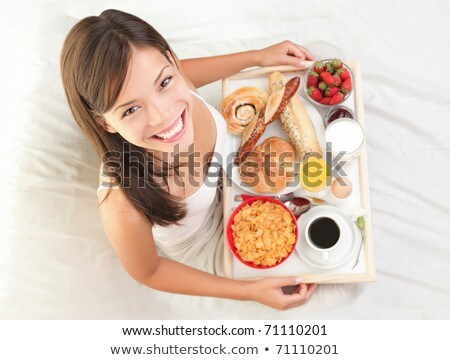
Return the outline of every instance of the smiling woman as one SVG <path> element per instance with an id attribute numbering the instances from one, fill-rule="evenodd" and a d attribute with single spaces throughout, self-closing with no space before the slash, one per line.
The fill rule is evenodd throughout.
<path id="1" fill-rule="evenodd" d="M 156 49 L 152 48 L 146 48 L 140 49 L 131 45 L 131 58 L 129 64 L 129 71 L 125 80 L 124 85 L 116 103 L 121 104 L 102 114 L 104 120 L 103 125 L 104 129 L 111 133 L 120 133 L 129 142 L 146 149 L 154 155 L 164 153 L 173 153 L 177 151 L 186 151 L 189 145 L 193 143 L 192 109 L 193 105 L 189 87 L 181 74 L 177 69 L 173 57 L 168 53 L 169 60 Z M 178 149 L 174 148 L 178 145 Z"/>
<path id="2" fill-rule="evenodd" d="M 313 60 L 312 56 L 305 48 L 288 41 L 260 50 L 206 58 L 185 60 L 181 63 L 164 38 L 150 25 L 138 17 L 116 10 L 106 10 L 98 16 L 91 16 L 81 20 L 71 29 L 65 40 L 61 55 L 61 71 L 63 85 L 73 116 L 102 158 L 101 181 L 106 182 L 99 189 L 100 211 L 105 231 L 126 271 L 136 280 L 155 289 L 176 293 L 256 301 L 282 310 L 305 303 L 316 286 L 301 284 L 297 291 L 289 295 L 282 294 L 281 287 L 298 284 L 300 280 L 292 277 L 276 278 L 248 281 L 238 281 L 221 277 L 223 270 L 223 231 L 220 181 L 210 181 L 212 177 L 220 178 L 220 162 L 215 157 L 223 151 L 226 126 L 221 114 L 198 95 L 193 84 L 203 85 L 225 77 L 251 66 L 297 64 L 304 59 Z M 189 155 L 187 164 L 179 162 L 182 153 Z M 211 176 L 209 171 L 216 166 L 219 170 Z M 103 187 L 114 187 L 114 191 Z"/>
<path id="3" fill-rule="evenodd" d="M 167 185 L 169 174 L 178 170 L 163 162 L 154 153 L 142 150 L 150 145 L 146 141 L 158 127 L 162 128 L 166 122 L 174 119 L 167 111 L 168 99 L 163 106 L 156 105 L 158 100 L 169 97 L 163 85 L 159 83 L 161 68 L 175 75 L 177 65 L 169 45 L 161 35 L 147 23 L 131 15 L 113 10 L 106 10 L 98 17 L 94 16 L 85 18 L 73 27 L 66 38 L 61 55 L 61 71 L 64 89 L 74 118 L 87 136 L 107 166 L 105 173 L 115 184 L 120 185 L 125 195 L 146 218 L 153 223 L 167 225 L 178 221 L 185 216 L 184 206 L 167 191 L 160 191 L 162 183 Z M 181 102 L 187 103 L 186 86 L 180 78 L 179 81 L 181 90 L 173 94 L 179 100 L 177 112 L 181 107 Z M 120 112 L 115 105 L 122 107 L 134 104 L 135 111 Z M 137 154 L 134 158 L 139 160 L 137 166 L 116 166 L 120 164 L 130 164 L 132 157 Z M 155 172 L 144 171 L 147 164 L 152 164 L 160 170 Z M 146 106 L 140 112 L 138 100 L 142 102 L 145 95 Z M 145 192 L 140 185 L 144 182 L 149 185 Z M 152 111 L 147 125 L 146 117 Z M 123 151 L 125 142 L 129 151 Z"/>

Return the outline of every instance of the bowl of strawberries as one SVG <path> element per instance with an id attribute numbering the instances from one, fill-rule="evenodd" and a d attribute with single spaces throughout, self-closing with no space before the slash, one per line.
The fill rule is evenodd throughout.
<path id="1" fill-rule="evenodd" d="M 341 60 L 336 58 L 334 59 L 328 59 L 317 61 L 310 67 L 306 74 L 306 81 L 303 82 L 304 86 L 304 89 L 308 99 L 314 104 L 320 107 L 329 107 L 343 103 L 350 95 L 353 87 L 352 74 L 350 68 Z"/>

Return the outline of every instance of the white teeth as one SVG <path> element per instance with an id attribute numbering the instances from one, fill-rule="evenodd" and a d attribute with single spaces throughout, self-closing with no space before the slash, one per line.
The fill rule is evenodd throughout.
<path id="1" fill-rule="evenodd" d="M 169 139 L 179 133 L 183 127 L 183 125 L 182 116 L 180 116 L 175 125 L 170 131 L 163 133 L 155 134 L 155 136 L 165 140 Z"/>

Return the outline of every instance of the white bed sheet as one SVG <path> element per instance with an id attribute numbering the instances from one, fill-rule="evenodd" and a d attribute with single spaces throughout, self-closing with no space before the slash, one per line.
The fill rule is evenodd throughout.
<path id="1" fill-rule="evenodd" d="M 265 0 L 213 2 L 204 0 L 187 3 L 180 0 L 165 1 L 54 1 L 19 1 L 8 5 L 2 20 L 2 107 L 6 112 L 2 126 L 1 152 L 2 158 L 1 197 L 2 201 L 0 257 L 0 319 L 321 319 L 450 319 L 450 190 L 448 184 L 450 173 L 450 84 L 447 67 L 450 45 L 445 38 L 449 31 L 450 4 L 443 0 L 412 4 L 406 1 L 269 1 Z M 126 274 L 104 234 L 97 208 L 96 191 L 99 159 L 72 119 L 59 78 L 59 55 L 66 33 L 80 18 L 98 14 L 106 8 L 116 8 L 136 14 L 149 22 L 165 36 L 180 58 L 207 56 L 259 48 L 287 39 L 300 43 L 323 39 L 342 48 L 349 58 L 361 61 L 362 67 L 377 278 L 375 284 L 321 285 L 306 305 L 282 313 L 256 303 L 168 294 L 156 291 L 139 284 Z M 220 104 L 220 82 L 200 88 L 201 94 L 213 105 Z"/>

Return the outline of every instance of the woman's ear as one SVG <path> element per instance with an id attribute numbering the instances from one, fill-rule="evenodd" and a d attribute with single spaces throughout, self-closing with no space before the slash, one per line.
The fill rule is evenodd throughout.
<path id="1" fill-rule="evenodd" d="M 103 118 L 105 117 L 98 117 L 96 118 L 100 126 L 106 131 L 110 133 L 117 133 L 117 130 L 108 123 L 106 119 Z"/>

